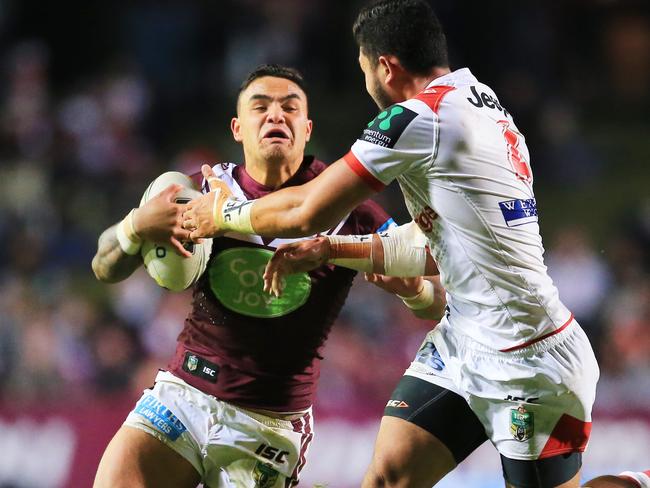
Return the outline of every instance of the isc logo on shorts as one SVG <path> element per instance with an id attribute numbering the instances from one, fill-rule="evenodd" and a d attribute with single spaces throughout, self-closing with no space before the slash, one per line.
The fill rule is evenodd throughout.
<path id="1" fill-rule="evenodd" d="M 396 400 L 392 399 L 387 402 L 386 407 L 403 408 L 408 408 L 409 406 L 407 403 L 401 400 Z"/>

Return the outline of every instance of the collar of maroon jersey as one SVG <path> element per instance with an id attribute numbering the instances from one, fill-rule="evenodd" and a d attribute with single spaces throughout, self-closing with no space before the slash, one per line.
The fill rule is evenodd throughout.
<path id="1" fill-rule="evenodd" d="M 233 176 L 243 191 L 247 198 L 252 199 L 259 198 L 276 190 L 258 182 L 251 177 L 246 170 L 244 165 L 239 165 L 233 171 Z M 306 155 L 303 160 L 297 172 L 279 188 L 301 185 L 305 183 L 311 179 L 325 168 L 325 164 L 310 155 Z"/>

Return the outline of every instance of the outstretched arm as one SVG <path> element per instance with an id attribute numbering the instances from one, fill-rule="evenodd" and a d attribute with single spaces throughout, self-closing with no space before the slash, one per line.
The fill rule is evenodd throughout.
<path id="1" fill-rule="evenodd" d="M 312 235 L 332 227 L 357 206 L 375 192 L 365 181 L 352 170 L 344 160 L 340 159 L 330 166 L 317 177 L 302 185 L 285 188 L 270 194 L 260 199 L 243 202 L 230 198 L 222 192 L 211 192 L 189 203 L 184 216 L 183 228 L 192 230 L 191 239 L 216 236 L 228 231 L 279 237 L 298 237 Z M 202 171 L 207 180 L 216 178 L 209 166 L 204 165 Z"/>
<path id="2" fill-rule="evenodd" d="M 437 267 L 427 247 L 427 239 L 413 221 L 378 234 L 359 236 L 322 236 L 282 246 L 277 250 L 267 265 L 264 275 L 264 290 L 277 296 L 281 294 L 285 276 L 292 273 L 309 271 L 328 263 L 366 272 L 366 279 L 370 282 L 402 299 L 417 317 L 429 319 L 440 319 L 446 303 L 444 290 L 440 284 Z"/>
<path id="3" fill-rule="evenodd" d="M 251 208 L 251 222 L 255 233 L 262 235 L 277 235 L 287 237 L 309 236 L 328 229 L 335 225 L 357 206 L 375 193 L 348 165 L 344 160 L 340 158 L 316 178 L 301 186 L 287 188 L 259 200 Z"/>
<path id="4" fill-rule="evenodd" d="M 279 296 L 282 290 L 283 276 L 298 272 L 310 271 L 324 264 L 329 263 L 368 273 L 401 277 L 415 277 L 438 274 L 438 269 L 428 249 L 427 239 L 414 222 L 410 222 L 378 234 L 362 235 L 347 235 L 323 236 L 282 246 L 278 249 L 267 265 L 264 275 L 265 290 Z"/>

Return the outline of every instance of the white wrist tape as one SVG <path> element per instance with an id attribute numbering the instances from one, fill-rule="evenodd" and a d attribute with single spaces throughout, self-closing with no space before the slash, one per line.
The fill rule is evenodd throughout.
<path id="1" fill-rule="evenodd" d="M 412 221 L 411 222 L 388 230 L 379 234 L 381 240 L 383 245 L 384 259 L 384 274 L 388 276 L 407 277 L 424 276 L 428 251 L 427 250 L 427 238 L 420 230 L 416 223 Z"/>
<path id="2" fill-rule="evenodd" d="M 334 236 L 324 236 L 329 240 L 330 246 L 330 254 L 329 263 L 356 270 L 373 273 L 372 247 L 372 235 L 336 235 Z"/>
<path id="3" fill-rule="evenodd" d="M 423 289 L 416 295 L 412 297 L 405 297 L 398 295 L 402 300 L 407 307 L 413 310 L 420 310 L 430 307 L 434 302 L 434 287 L 433 283 L 427 280 L 424 280 L 423 285 Z"/>
<path id="4" fill-rule="evenodd" d="M 139 253 L 142 245 L 142 240 L 136 233 L 133 222 L 133 215 L 136 209 L 132 209 L 122 221 L 117 224 L 116 235 L 121 249 L 128 255 L 135 255 Z"/>
<path id="5" fill-rule="evenodd" d="M 373 235 L 362 235 L 326 236 L 330 243 L 331 249 L 330 258 L 327 262 L 349 268 L 370 273 L 383 269 L 382 273 L 388 276 L 407 277 L 424 276 L 428 252 L 427 247 L 427 240 L 414 221 L 407 224 L 390 229 L 377 235 L 382 242 L 384 259 L 383 266 L 377 266 L 372 250 Z"/>
<path id="6" fill-rule="evenodd" d="M 218 208 L 218 194 L 215 197 L 215 206 L 213 213 L 216 223 L 220 220 L 224 229 L 230 230 L 244 234 L 256 234 L 252 227 L 251 216 L 251 211 L 255 200 L 240 200 L 232 198 L 226 199 L 220 209 Z M 218 219 L 220 213 L 220 219 Z"/>

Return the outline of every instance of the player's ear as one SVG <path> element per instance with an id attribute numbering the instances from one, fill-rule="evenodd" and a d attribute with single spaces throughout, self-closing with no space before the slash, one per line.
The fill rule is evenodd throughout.
<path id="1" fill-rule="evenodd" d="M 307 120 L 306 129 L 306 141 L 307 143 L 310 139 L 313 128 L 313 123 L 311 119 Z"/>
<path id="2" fill-rule="evenodd" d="M 383 55 L 378 57 L 378 70 L 379 74 L 382 78 L 386 84 L 390 84 L 394 82 L 401 73 L 403 69 L 397 57 L 392 55 Z"/>
<path id="3" fill-rule="evenodd" d="M 387 56 L 382 55 L 378 57 L 377 74 L 384 80 L 391 76 L 391 64 Z"/>
<path id="4" fill-rule="evenodd" d="M 241 133 L 241 126 L 238 118 L 234 116 L 231 120 L 231 129 L 233 136 L 234 140 L 238 142 L 242 142 L 243 139 Z"/>

